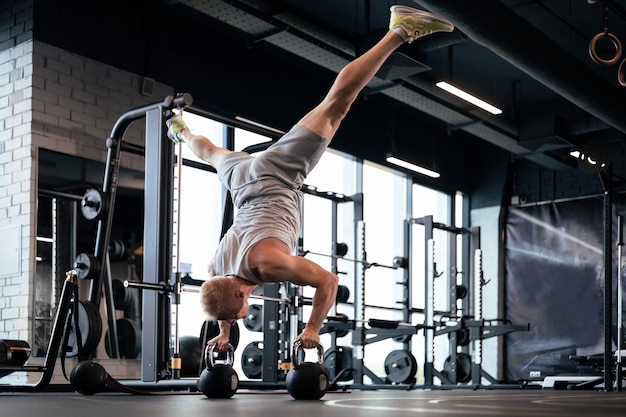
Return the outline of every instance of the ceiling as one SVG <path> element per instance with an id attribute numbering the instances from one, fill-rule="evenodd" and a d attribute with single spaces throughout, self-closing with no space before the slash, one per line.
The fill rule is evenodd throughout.
<path id="1" fill-rule="evenodd" d="M 457 28 L 451 33 L 437 33 L 402 47 L 366 89 L 364 95 L 380 94 L 446 124 L 449 135 L 461 130 L 509 152 L 514 158 L 526 159 L 553 170 L 569 169 L 575 162 L 567 155 L 571 149 L 592 144 L 621 147 L 626 129 L 626 88 L 619 84 L 620 65 L 626 54 L 613 65 L 599 65 L 589 55 L 589 42 L 606 28 L 618 41 L 626 42 L 626 0 L 605 2 L 589 0 L 522 0 L 480 1 L 438 0 L 394 1 L 371 0 L 165 0 L 168 7 L 189 9 L 209 22 L 219 21 L 224 30 L 247 37 L 250 45 L 267 44 L 319 66 L 335 72 L 378 39 L 387 28 L 391 4 L 403 4 L 445 15 Z M 434 87 L 434 82 L 446 80 L 478 96 L 503 110 L 502 115 L 494 116 L 465 103 Z M 617 50 L 605 35 L 598 37 L 595 49 L 600 59 L 609 60 Z M 608 20 L 604 20 L 603 10 L 608 10 Z"/>

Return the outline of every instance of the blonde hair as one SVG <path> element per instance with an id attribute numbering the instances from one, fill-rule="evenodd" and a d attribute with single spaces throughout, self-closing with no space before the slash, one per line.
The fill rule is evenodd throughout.
<path id="1" fill-rule="evenodd" d="M 201 295 L 201 303 L 203 310 L 207 315 L 209 320 L 214 320 L 218 319 L 231 318 L 230 315 L 234 314 L 238 309 L 234 308 L 232 303 L 234 299 L 233 295 L 238 286 L 237 282 L 230 277 L 216 276 L 207 281 L 202 284 L 200 293 Z"/>

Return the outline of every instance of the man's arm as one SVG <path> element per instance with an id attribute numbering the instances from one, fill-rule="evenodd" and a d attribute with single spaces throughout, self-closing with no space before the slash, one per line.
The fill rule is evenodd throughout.
<path id="1" fill-rule="evenodd" d="M 224 352 L 227 350 L 227 346 L 230 341 L 230 337 L 231 325 L 226 321 L 218 320 L 219 334 L 210 340 L 209 339 L 208 344 L 215 344 L 216 346 L 214 350 L 218 352 Z"/>

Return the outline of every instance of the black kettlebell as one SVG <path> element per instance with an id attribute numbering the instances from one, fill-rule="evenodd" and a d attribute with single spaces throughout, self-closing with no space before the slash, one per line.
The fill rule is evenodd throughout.
<path id="1" fill-rule="evenodd" d="M 239 385 L 239 379 L 237 373 L 232 367 L 234 360 L 234 349 L 232 345 L 228 343 L 227 352 L 227 356 L 226 363 L 215 363 L 214 356 L 214 352 L 215 344 L 208 344 L 205 350 L 205 358 L 206 368 L 203 370 L 197 383 L 198 389 L 208 398 L 229 398 L 233 396 L 237 390 Z"/>
<path id="2" fill-rule="evenodd" d="M 318 344 L 316 348 L 318 352 L 318 362 L 300 362 L 300 354 L 304 360 L 304 351 L 300 341 L 296 341 L 293 346 L 292 355 L 292 368 L 288 373 L 286 379 L 286 388 L 295 400 L 318 400 L 324 396 L 328 389 L 329 385 L 329 379 L 327 371 L 322 365 L 324 349 L 322 345 Z"/>
<path id="3" fill-rule="evenodd" d="M 86 395 L 92 395 L 103 390 L 107 384 L 108 374 L 104 367 L 96 362 L 90 360 L 86 360 L 78 363 L 72 370 L 70 374 L 70 381 L 75 390 L 80 393 Z"/>

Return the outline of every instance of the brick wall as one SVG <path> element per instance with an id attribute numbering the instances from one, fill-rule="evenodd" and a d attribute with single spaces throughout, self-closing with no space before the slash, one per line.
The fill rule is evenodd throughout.
<path id="1" fill-rule="evenodd" d="M 33 184 L 33 165 L 31 155 L 31 136 L 29 131 L 31 118 L 30 103 L 32 92 L 30 85 L 33 71 L 32 58 L 33 41 L 30 40 L 0 51 L 0 239 L 5 247 L 0 263 L 0 337 L 29 340 L 29 307 L 32 282 L 31 273 L 34 262 L 31 252 L 32 225 L 35 217 L 32 200 Z"/>
<path id="2" fill-rule="evenodd" d="M 33 294 L 36 277 L 36 228 L 38 153 L 41 148 L 101 162 L 107 160 L 105 142 L 118 118 L 127 110 L 162 100 L 173 93 L 172 87 L 155 83 L 152 96 L 141 95 L 142 77 L 100 63 L 40 42 L 29 40 L 0 51 L 0 241 L 17 235 L 15 245 L 19 251 L 19 270 L 3 271 L 0 267 L 0 338 L 14 338 L 33 342 Z M 144 145 L 144 123 L 139 121 L 130 125 L 124 137 L 127 142 Z M 123 167 L 143 172 L 144 162 L 141 156 L 124 153 L 120 162 Z"/>

